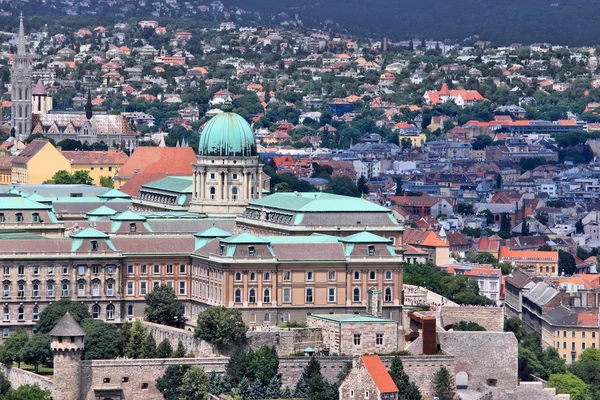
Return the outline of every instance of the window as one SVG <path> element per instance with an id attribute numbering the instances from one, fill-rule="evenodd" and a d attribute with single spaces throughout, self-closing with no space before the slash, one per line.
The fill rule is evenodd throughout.
<path id="1" fill-rule="evenodd" d="M 353 337 L 353 341 L 354 345 L 360 345 L 361 343 L 361 334 L 354 334 Z"/>
<path id="2" fill-rule="evenodd" d="M 283 274 L 283 280 L 286 281 L 291 281 L 291 271 L 284 271 Z"/>
<path id="3" fill-rule="evenodd" d="M 84 275 L 85 273 L 85 266 L 78 266 L 78 274 L 80 275 Z"/>
<path id="4" fill-rule="evenodd" d="M 390 271 L 386 271 L 385 274 L 385 280 L 392 280 L 392 272 Z"/>
<path id="5" fill-rule="evenodd" d="M 368 247 L 368 255 L 370 256 L 374 256 L 375 254 L 375 246 L 371 245 L 369 246 Z"/>
<path id="6" fill-rule="evenodd" d="M 365 399 L 369 399 L 369 391 L 365 391 Z"/>
<path id="7" fill-rule="evenodd" d="M 586 346 L 585 342 L 584 342 L 580 344 L 582 345 L 581 346 L 582 350 L 585 350 Z"/>
<path id="8" fill-rule="evenodd" d="M 264 272 L 263 277 L 263 281 L 271 281 L 271 276 L 270 272 Z"/>
<path id="9" fill-rule="evenodd" d="M 215 173 L 210 173 L 210 180 L 215 180 Z"/>
<path id="10" fill-rule="evenodd" d="M 107 272 L 108 274 L 112 274 L 114 270 L 114 267 L 112 265 L 108 265 L 110 266 L 107 266 Z"/>
<path id="11" fill-rule="evenodd" d="M 18 268 L 18 275 L 24 275 L 24 268 L 26 268 L 22 265 L 19 265 Z"/>
<path id="12" fill-rule="evenodd" d="M 129 231 L 132 233 L 136 232 L 137 228 L 137 227 L 136 223 L 130 223 L 129 226 Z"/>
<path id="13" fill-rule="evenodd" d="M 256 281 L 256 274 L 255 272 L 251 272 L 249 276 L 249 280 L 252 281 Z"/>
<path id="14" fill-rule="evenodd" d="M 353 291 L 353 301 L 356 302 L 360 302 L 361 300 L 360 288 L 354 288 Z"/>
<path id="15" fill-rule="evenodd" d="M 256 290 L 253 288 L 249 290 L 249 295 L 248 302 L 251 303 L 256 303 Z"/>
<path id="16" fill-rule="evenodd" d="M 336 300 L 336 289 L 334 288 L 328 288 L 328 302 L 335 302 Z"/>
<path id="17" fill-rule="evenodd" d="M 383 345 L 383 334 L 381 333 L 377 333 L 376 336 L 376 345 Z"/>
<path id="18" fill-rule="evenodd" d="M 356 280 L 360 280 L 360 271 L 354 271 L 353 274 L 353 279 Z"/>
<path id="19" fill-rule="evenodd" d="M 283 302 L 286 303 L 290 303 L 291 301 L 291 288 L 283 288 Z"/>
<path id="20" fill-rule="evenodd" d="M 10 321 L 10 315 L 9 308 L 8 306 L 4 306 L 3 311 L 3 321 Z"/>
<path id="21" fill-rule="evenodd" d="M 167 269 L 166 273 L 169 274 L 173 274 L 173 265 L 171 264 L 167 264 L 166 269 Z"/>
<path id="22" fill-rule="evenodd" d="M 139 293 L 141 296 L 145 296 L 147 293 L 147 282 L 140 282 L 140 291 Z"/>
<path id="23" fill-rule="evenodd" d="M 32 213 L 32 222 L 34 223 L 38 223 L 40 222 L 40 218 L 39 213 Z"/>
<path id="24" fill-rule="evenodd" d="M 121 378 L 122 383 L 125 383 L 129 382 L 129 378 L 127 377 L 122 377 L 122 380 Z"/>
<path id="25" fill-rule="evenodd" d="M 385 289 L 384 296 L 384 302 L 391 302 L 392 300 L 392 291 L 389 287 Z"/>
<path id="26" fill-rule="evenodd" d="M 4 338 L 8 338 L 10 334 L 10 329 L 8 328 L 3 328 L 3 332 L 2 337 Z"/>
<path id="27" fill-rule="evenodd" d="M 39 283 L 33 283 L 32 286 L 32 297 L 38 297 L 40 296 Z"/>
<path id="28" fill-rule="evenodd" d="M 596 338 L 596 332 L 592 332 L 592 338 Z"/>
<path id="29" fill-rule="evenodd" d="M 10 267 L 8 266 L 4 266 L 3 269 L 3 275 L 8 276 L 6 275 L 10 275 Z"/>
<path id="30" fill-rule="evenodd" d="M 10 295 L 10 284 L 8 283 L 4 283 L 3 286 L 3 297 L 9 297 Z"/>
<path id="31" fill-rule="evenodd" d="M 306 288 L 306 290 L 305 294 L 306 294 L 305 298 L 305 302 L 308 303 L 312 303 L 313 301 L 313 295 L 314 289 L 312 288 Z"/>
<path id="32" fill-rule="evenodd" d="M 156 274 L 160 274 L 160 265 L 155 264 L 153 267 L 153 273 Z"/>
<path id="33" fill-rule="evenodd" d="M 242 280 L 242 276 L 240 272 L 236 272 L 235 275 L 235 281 L 240 281 Z"/>
<path id="34" fill-rule="evenodd" d="M 92 307 L 92 318 L 97 319 L 99 318 L 100 314 L 100 307 L 98 304 L 94 304 Z"/>
<path id="35" fill-rule="evenodd" d="M 78 296 L 85 296 L 85 282 L 81 281 L 79 282 L 78 283 Z"/>
<path id="36" fill-rule="evenodd" d="M 134 295 L 134 289 L 133 282 L 127 282 L 127 292 L 126 292 L 128 296 L 130 296 Z"/>
<path id="37" fill-rule="evenodd" d="M 52 282 L 48 282 L 47 285 L 47 296 L 50 297 L 54 297 L 54 283 Z"/>
<path id="38" fill-rule="evenodd" d="M 233 173 L 232 176 L 232 180 L 238 180 L 238 175 L 237 173 Z"/>
<path id="39" fill-rule="evenodd" d="M 350 390 L 350 397 L 354 397 L 354 390 Z"/>
<path id="40" fill-rule="evenodd" d="M 160 281 L 154 281 L 153 284 L 153 289 L 155 289 L 159 287 L 160 287 Z"/>
<path id="41" fill-rule="evenodd" d="M 103 383 L 110 383 L 111 379 L 110 381 L 110 378 L 103 378 Z"/>
<path id="42" fill-rule="evenodd" d="M 16 213 L 16 222 L 19 223 L 23 222 L 23 217 L 22 213 Z"/>
<path id="43" fill-rule="evenodd" d="M 17 296 L 21 298 L 22 297 L 24 297 L 24 286 L 26 286 L 22 283 L 19 283 L 18 285 L 18 289 Z"/>
<path id="44" fill-rule="evenodd" d="M 62 274 L 65 275 L 69 274 L 69 267 L 67 266 L 63 266 L 62 269 Z"/>
<path id="45" fill-rule="evenodd" d="M 235 290 L 234 295 L 234 302 L 236 303 L 240 303 L 242 302 L 241 297 L 241 288 L 240 290 L 239 288 Z"/>
<path id="46" fill-rule="evenodd" d="M 571 337 L 574 338 L 575 338 L 575 331 L 572 331 L 571 333 Z"/>
<path id="47" fill-rule="evenodd" d="M 212 200 L 214 200 L 216 196 L 216 189 L 214 187 L 210 187 L 209 192 L 209 198 Z M 211 177 L 215 176 L 213 175 L 215 174 L 211 174 Z M 214 179 L 213 177 L 212 179 Z"/>
<path id="48" fill-rule="evenodd" d="M 91 251 L 98 251 L 98 241 L 94 240 L 92 240 L 91 242 L 90 240 Z"/>
<path id="49" fill-rule="evenodd" d="M 270 303 L 271 301 L 270 289 L 269 288 L 265 288 L 263 292 L 263 302 L 266 303 Z"/>
<path id="50" fill-rule="evenodd" d="M 24 307 L 19 305 L 17 315 L 17 319 L 20 321 L 24 320 Z"/>
<path id="51" fill-rule="evenodd" d="M 38 275 L 39 273 L 39 267 L 38 265 L 34 265 L 32 268 L 32 274 L 34 275 Z"/>
<path id="52" fill-rule="evenodd" d="M 290 320 L 290 313 L 288 312 L 284 312 L 283 314 L 283 318 L 284 322 L 289 322 Z"/>
<path id="53" fill-rule="evenodd" d="M 266 322 L 270 322 L 271 318 L 270 320 L 270 313 L 265 313 L 264 316 L 264 321 Z"/>
<path id="54" fill-rule="evenodd" d="M 134 274 L 134 266 L 132 265 L 128 265 L 127 270 L 128 274 Z"/>
<path id="55" fill-rule="evenodd" d="M 63 283 L 62 286 L 62 297 L 68 297 L 69 295 L 69 287 L 68 283 Z"/>
<path id="56" fill-rule="evenodd" d="M 585 335 L 585 331 L 582 331 L 581 334 L 582 338 L 583 338 L 587 337 Z"/>
<path id="57" fill-rule="evenodd" d="M 140 274 L 147 274 L 147 266 L 146 264 L 142 264 L 140 267 Z"/>
<path id="58" fill-rule="evenodd" d="M 114 315 L 115 307 L 113 304 L 109 304 L 106 308 L 106 319 L 110 320 L 114 319 Z"/>
<path id="59" fill-rule="evenodd" d="M 180 281 L 179 284 L 179 295 L 186 295 L 186 282 L 184 281 Z"/>
<path id="60" fill-rule="evenodd" d="M 254 256 L 256 255 L 256 251 L 254 246 L 249 246 L 248 249 L 248 256 Z"/>
<path id="61" fill-rule="evenodd" d="M 92 266 L 92 273 L 97 275 L 98 274 L 100 273 L 100 266 L 96 265 Z"/>
<path id="62" fill-rule="evenodd" d="M 186 265 L 184 264 L 180 264 L 179 273 L 181 274 L 185 274 L 186 272 Z"/>
<path id="63" fill-rule="evenodd" d="M 238 198 L 238 188 L 234 186 L 233 188 L 232 186 L 231 192 L 232 196 L 232 200 L 237 200 Z"/>
<path id="64" fill-rule="evenodd" d="M 331 281 L 335 281 L 336 279 L 336 272 L 334 271 L 329 271 L 328 274 L 328 280 Z"/>
<path id="65" fill-rule="evenodd" d="M 106 285 L 106 292 L 107 296 L 113 296 L 114 292 L 114 284 L 112 282 L 108 282 Z"/>
<path id="66" fill-rule="evenodd" d="M 4 223 L 6 220 L 5 221 L 5 217 L 4 213 L 0 213 L 0 222 Z"/>
<path id="67" fill-rule="evenodd" d="M 376 272 L 374 271 L 370 271 L 369 274 L 369 280 L 375 280 L 376 278 Z"/>
<path id="68" fill-rule="evenodd" d="M 134 314 L 134 306 L 132 305 L 128 305 L 127 310 L 127 315 L 129 316 L 133 316 Z"/>

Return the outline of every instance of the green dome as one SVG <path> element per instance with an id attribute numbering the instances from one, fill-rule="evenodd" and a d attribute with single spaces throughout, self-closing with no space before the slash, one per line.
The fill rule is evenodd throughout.
<path id="1" fill-rule="evenodd" d="M 201 133 L 199 141 L 199 156 L 256 156 L 257 154 L 254 136 L 249 124 L 244 118 L 237 114 L 232 112 L 224 112 L 211 118 L 206 124 Z"/>

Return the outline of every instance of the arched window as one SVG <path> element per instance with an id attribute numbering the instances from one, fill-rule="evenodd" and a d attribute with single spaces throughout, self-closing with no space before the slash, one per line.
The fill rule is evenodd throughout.
<path id="1" fill-rule="evenodd" d="M 130 316 L 134 316 L 134 306 L 132 305 L 128 305 L 127 311 L 127 315 Z"/>
<path id="2" fill-rule="evenodd" d="M 106 295 L 109 296 L 113 296 L 114 294 L 114 284 L 112 282 L 108 282 L 106 286 Z"/>
<path id="3" fill-rule="evenodd" d="M 100 307 L 98 304 L 94 304 L 92 307 L 92 316 L 94 319 L 98 319 L 100 315 Z"/>
<path id="4" fill-rule="evenodd" d="M 3 311 L 3 321 L 10 321 L 10 311 L 8 306 L 4 306 Z"/>
<path id="5" fill-rule="evenodd" d="M 263 302 L 265 303 L 269 303 L 271 302 L 270 289 L 266 288 L 263 293 Z"/>
<path id="6" fill-rule="evenodd" d="M 18 108 L 18 113 L 19 117 L 22 117 L 22 107 L 20 104 Z"/>
<path id="7" fill-rule="evenodd" d="M 39 283 L 35 282 L 37 283 L 33 283 L 32 288 L 32 297 L 39 297 L 40 295 L 39 287 Z"/>
<path id="8" fill-rule="evenodd" d="M 233 186 L 231 190 L 232 198 L 233 200 L 237 200 L 238 198 L 238 188 L 234 186 L 234 188 Z"/>
<path id="9" fill-rule="evenodd" d="M 92 295 L 95 296 L 99 296 L 100 294 L 100 283 L 96 281 L 92 283 Z"/>
<path id="10" fill-rule="evenodd" d="M 256 281 L 256 274 L 255 272 L 251 272 L 250 275 L 250 281 Z"/>
<path id="11" fill-rule="evenodd" d="M 18 286 L 18 291 L 17 296 L 20 297 L 24 297 L 24 286 L 26 286 L 22 283 L 19 283 Z"/>
<path id="12" fill-rule="evenodd" d="M 62 297 L 68 297 L 69 295 L 69 286 L 66 282 L 62 284 Z"/>
<path id="13" fill-rule="evenodd" d="M 36 305 L 35 305 L 32 310 L 32 319 L 34 320 L 38 320 L 39 318 L 39 307 Z"/>
<path id="14" fill-rule="evenodd" d="M 106 319 L 110 320 L 114 319 L 114 315 L 115 307 L 113 304 L 109 304 L 106 308 Z"/>
<path id="15" fill-rule="evenodd" d="M 360 288 L 354 288 L 353 291 L 353 301 L 355 302 L 359 302 L 361 301 Z"/>
<path id="16" fill-rule="evenodd" d="M 9 297 L 10 295 L 10 283 L 4 283 L 3 286 L 3 297 Z"/>
<path id="17" fill-rule="evenodd" d="M 353 274 L 353 279 L 356 280 L 360 280 L 360 272 L 358 271 L 354 271 Z"/>
<path id="18" fill-rule="evenodd" d="M 24 320 L 24 308 L 23 306 L 19 306 L 17 316 L 19 321 L 20 320 Z"/>
<path id="19" fill-rule="evenodd" d="M 271 280 L 271 276 L 270 272 L 265 272 L 263 278 L 264 281 L 269 281 Z"/>
<path id="20" fill-rule="evenodd" d="M 240 272 L 236 272 L 235 275 L 235 281 L 240 281 L 242 280 L 241 275 L 241 273 Z"/>
<path id="21" fill-rule="evenodd" d="M 52 282 L 48 282 L 47 285 L 47 296 L 50 297 L 54 297 L 54 283 Z"/>
<path id="22" fill-rule="evenodd" d="M 392 300 L 392 291 L 389 287 L 385 289 L 384 296 L 384 301 L 387 302 L 391 302 Z"/>
<path id="23" fill-rule="evenodd" d="M 386 271 L 385 274 L 385 279 L 387 280 L 391 280 L 392 278 L 392 272 L 390 271 Z"/>
<path id="24" fill-rule="evenodd" d="M 212 200 L 214 200 L 216 196 L 216 191 L 215 187 L 210 187 L 209 190 L 209 198 Z"/>
<path id="25" fill-rule="evenodd" d="M 79 281 L 78 284 L 78 296 L 85 296 L 85 282 L 83 281 Z"/>
<path id="26" fill-rule="evenodd" d="M 239 288 L 235 290 L 234 298 L 234 302 L 237 303 L 241 303 L 242 301 L 241 288 L 240 290 Z"/>
<path id="27" fill-rule="evenodd" d="M 251 303 L 256 303 L 256 290 L 253 288 L 249 290 L 249 297 L 248 302 Z"/>
<path id="28" fill-rule="evenodd" d="M 374 271 L 370 271 L 369 274 L 369 279 L 371 280 L 375 280 L 376 278 L 376 272 Z"/>
<path id="29" fill-rule="evenodd" d="M 23 95 L 22 88 L 19 88 L 18 93 L 18 100 L 23 100 Z"/>

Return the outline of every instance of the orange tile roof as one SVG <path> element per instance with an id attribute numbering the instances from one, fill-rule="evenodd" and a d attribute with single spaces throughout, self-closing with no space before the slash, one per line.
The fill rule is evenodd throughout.
<path id="1" fill-rule="evenodd" d="M 378 355 L 361 355 L 361 360 L 380 393 L 397 393 L 398 389 Z"/>
<path id="2" fill-rule="evenodd" d="M 598 325 L 598 314 L 596 313 L 579 313 L 578 316 L 578 326 L 590 326 L 597 327 Z"/>
<path id="3" fill-rule="evenodd" d="M 551 261 L 558 261 L 558 251 L 549 251 L 527 250 L 512 250 L 509 248 L 501 245 L 499 253 L 499 258 L 501 262 L 504 259 L 519 259 L 523 260 L 528 259 L 543 259 Z"/>
<path id="4" fill-rule="evenodd" d="M 98 164 L 107 165 L 122 165 L 126 163 L 129 158 L 122 150 L 112 150 L 110 151 L 61 151 L 62 155 L 74 165 L 87 165 L 89 164 L 94 165 Z"/>

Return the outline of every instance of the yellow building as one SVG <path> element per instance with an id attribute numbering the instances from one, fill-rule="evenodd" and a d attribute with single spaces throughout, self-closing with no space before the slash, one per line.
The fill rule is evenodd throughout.
<path id="1" fill-rule="evenodd" d="M 598 310 L 591 310 L 571 309 L 561 305 L 542 315 L 542 345 L 545 347 L 552 347 L 556 349 L 560 356 L 567 364 L 571 364 L 576 361 L 583 351 L 589 348 L 600 348 L 600 329 L 598 325 Z"/>
<path id="2" fill-rule="evenodd" d="M 400 133 L 398 136 L 399 142 L 401 146 L 403 139 L 407 139 L 411 141 L 411 147 L 415 148 L 416 147 L 422 147 L 426 142 L 426 136 L 424 133 L 414 134 L 407 134 Z"/>
<path id="3" fill-rule="evenodd" d="M 7 185 L 12 183 L 11 171 L 12 167 L 12 162 L 15 157 L 6 155 L 4 156 L 0 156 L 0 185 Z"/>
<path id="4" fill-rule="evenodd" d="M 501 246 L 499 252 L 499 261 L 507 263 L 531 272 L 536 272 L 543 275 L 558 276 L 558 251 L 518 250 L 512 250 L 506 246 Z"/>
<path id="5" fill-rule="evenodd" d="M 41 184 L 45 181 L 51 179 L 56 172 L 62 170 L 71 171 L 71 167 L 69 162 L 50 142 L 40 139 L 36 139 L 31 142 L 21 153 L 12 160 L 11 177 L 12 184 Z"/>
<path id="6" fill-rule="evenodd" d="M 129 158 L 122 150 L 111 150 L 107 151 L 61 151 L 62 155 L 70 162 L 70 172 L 82 171 L 88 171 L 93 179 L 94 185 L 99 185 L 101 177 L 114 177 Z"/>

